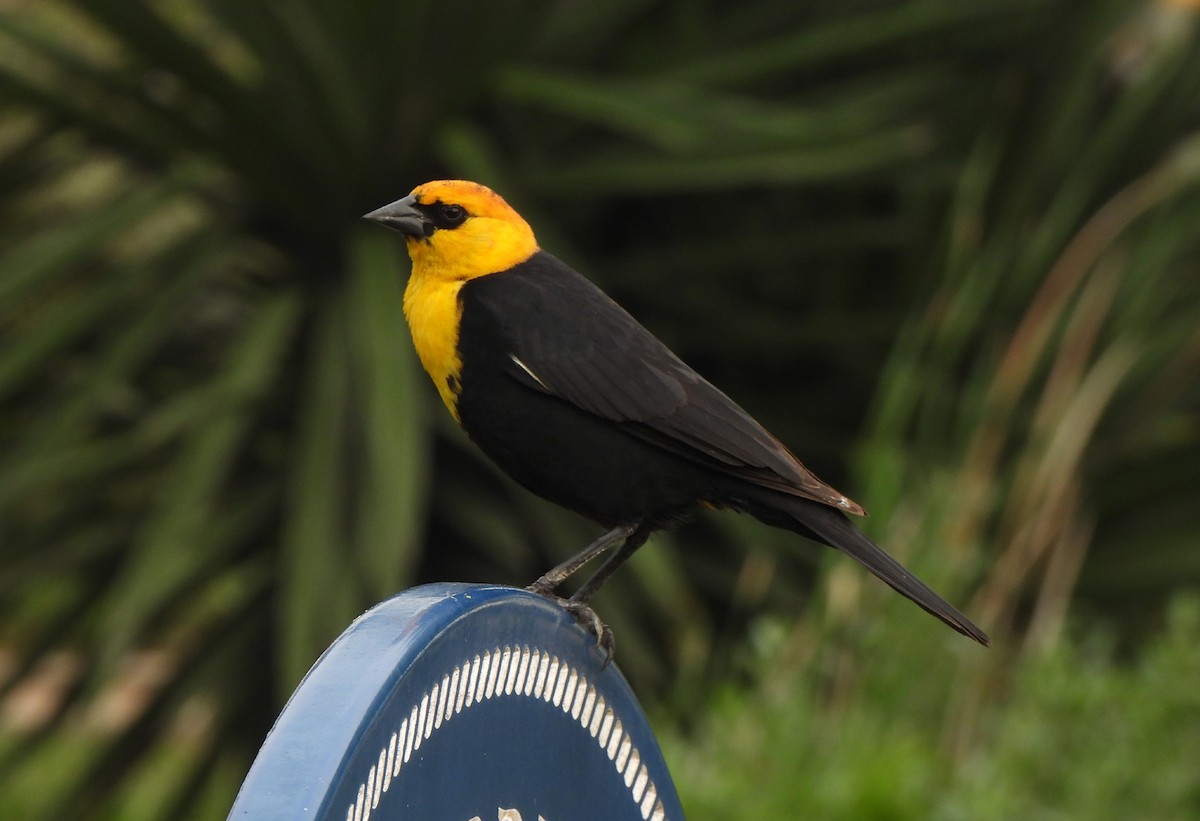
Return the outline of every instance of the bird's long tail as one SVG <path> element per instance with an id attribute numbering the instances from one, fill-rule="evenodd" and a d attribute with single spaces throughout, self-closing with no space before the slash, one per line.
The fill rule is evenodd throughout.
<path id="1" fill-rule="evenodd" d="M 833 547 L 849 555 L 898 592 L 957 631 L 986 646 L 991 643 L 987 634 L 858 530 L 844 513 L 824 505 L 793 497 L 783 500 L 775 496 L 769 508 L 748 507 L 746 511 L 770 524 L 794 531 Z"/>

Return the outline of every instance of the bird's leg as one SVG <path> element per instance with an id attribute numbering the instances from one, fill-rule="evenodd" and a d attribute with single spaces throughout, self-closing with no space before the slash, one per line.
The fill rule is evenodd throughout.
<path id="1" fill-rule="evenodd" d="M 597 645 L 605 651 L 605 668 L 612 660 L 614 649 L 613 634 L 588 603 L 601 585 L 637 548 L 644 544 L 650 532 L 650 528 L 637 524 L 618 526 L 602 535 L 578 554 L 550 570 L 527 588 L 531 592 L 554 599 L 569 613 L 596 637 Z M 564 581 L 588 562 L 612 548 L 617 542 L 625 540 L 620 549 L 603 564 L 573 597 L 566 599 L 554 595 L 553 591 Z"/>
<path id="2" fill-rule="evenodd" d="M 598 647 L 602 648 L 605 653 L 604 668 L 611 662 L 615 648 L 615 642 L 612 631 L 599 617 L 589 603 L 591 599 L 606 580 L 640 547 L 645 543 L 652 530 L 648 525 L 640 524 L 629 532 L 619 550 L 608 558 L 572 597 L 562 602 L 565 609 L 595 635 Z"/>
<path id="3" fill-rule="evenodd" d="M 636 525 L 621 525 L 605 533 L 579 553 L 550 570 L 526 589 L 544 596 L 549 595 L 565 580 L 590 561 L 608 550 L 619 541 L 628 539 L 636 529 Z"/>
<path id="4" fill-rule="evenodd" d="M 643 523 L 631 529 L 618 551 L 608 558 L 572 597 L 570 601 L 576 605 L 587 605 L 605 581 L 641 547 L 647 540 L 653 529 Z"/>

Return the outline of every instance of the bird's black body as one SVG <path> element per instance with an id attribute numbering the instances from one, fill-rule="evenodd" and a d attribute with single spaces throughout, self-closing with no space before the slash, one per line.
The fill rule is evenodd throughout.
<path id="1" fill-rule="evenodd" d="M 849 553 L 890 585 L 961 632 L 982 640 L 982 632 L 859 532 L 835 506 L 857 508 L 802 467 L 786 449 L 731 400 L 698 375 L 595 286 L 549 254 L 542 252 L 512 269 L 469 281 L 462 287 L 458 351 L 463 363 L 457 409 L 464 431 L 502 469 L 534 493 L 610 527 L 622 524 L 662 526 L 704 504 L 738 510 Z"/>

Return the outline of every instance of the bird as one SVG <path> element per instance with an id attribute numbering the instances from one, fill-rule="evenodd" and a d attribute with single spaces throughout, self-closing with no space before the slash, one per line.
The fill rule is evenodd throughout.
<path id="1" fill-rule="evenodd" d="M 733 510 L 846 553 L 895 590 L 964 636 L 988 646 L 989 636 L 861 532 L 849 517 L 866 515 L 863 507 L 820 479 L 746 411 L 689 366 L 590 280 L 539 246 L 531 226 L 501 196 L 482 184 L 463 180 L 436 180 L 419 185 L 407 195 L 363 216 L 404 235 L 412 266 L 402 305 L 418 357 L 451 415 L 486 456 L 524 488 L 607 528 L 594 542 L 535 581 L 528 589 L 558 601 L 595 634 L 612 658 L 612 635 L 589 605 L 597 590 L 658 529 L 672 525 L 702 508 Z M 611 549 L 612 553 L 568 599 L 554 592 L 572 574 Z"/>

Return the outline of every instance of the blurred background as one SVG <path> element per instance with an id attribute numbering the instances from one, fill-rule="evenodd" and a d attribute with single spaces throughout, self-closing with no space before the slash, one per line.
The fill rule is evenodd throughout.
<path id="1" fill-rule="evenodd" d="M 415 361 L 399 306 L 408 266 L 401 238 L 358 218 L 430 178 L 463 177 L 494 186 L 536 227 L 541 244 L 586 273 L 789 444 L 811 468 L 870 509 L 866 530 L 995 637 L 988 651 L 949 631 L 841 557 L 733 514 L 705 515 L 655 539 L 603 592 L 597 608 L 617 633 L 617 660 L 654 717 L 690 818 L 1005 819 L 1200 818 L 1200 65 L 1194 0 L 852 0 L 705 2 L 698 0 L 518 0 L 478 5 L 392 0 L 3 0 L 0 10 L 0 814 L 8 818 L 221 819 L 281 704 L 328 642 L 369 605 L 424 580 L 526 583 L 595 536 L 599 528 L 532 497 L 497 473 L 456 429 Z"/>

